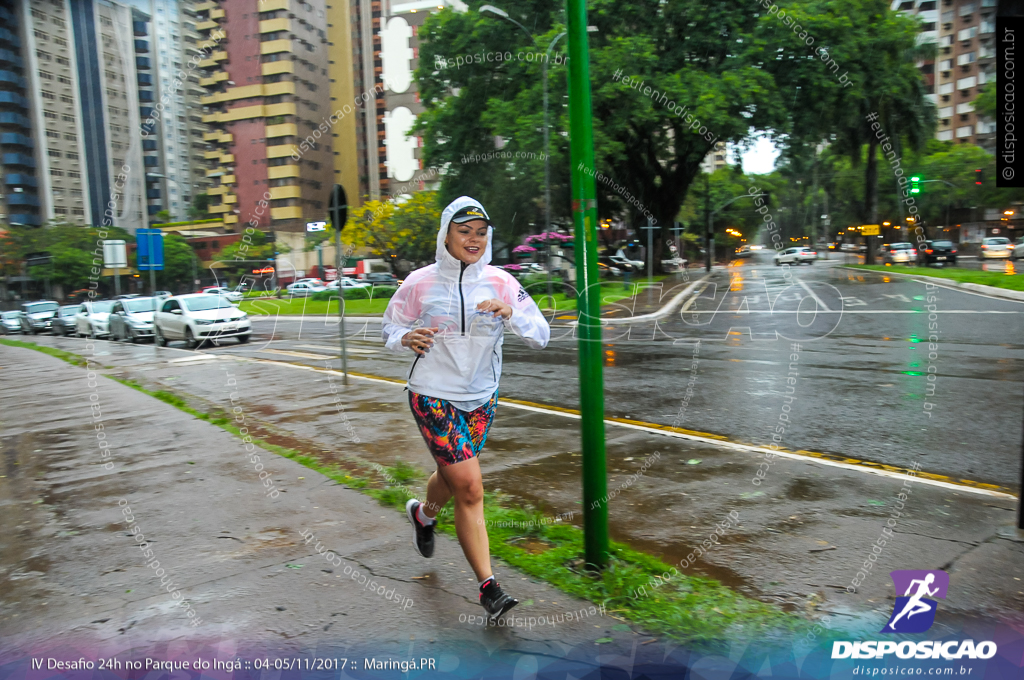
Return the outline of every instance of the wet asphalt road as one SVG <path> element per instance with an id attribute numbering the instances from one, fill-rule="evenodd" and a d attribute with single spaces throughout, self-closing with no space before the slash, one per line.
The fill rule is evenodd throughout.
<path id="1" fill-rule="evenodd" d="M 606 415 L 724 435 L 735 442 L 767 445 L 773 440 L 786 449 L 820 451 L 904 468 L 917 461 L 929 472 L 1017 489 L 1020 481 L 1024 308 L 1024 304 L 937 286 L 930 294 L 922 283 L 900 277 L 846 269 L 835 259 L 784 271 L 762 256 L 714 273 L 698 297 L 661 321 L 606 328 L 603 335 Z M 577 343 L 571 318 L 554 318 L 551 344 L 545 351 L 531 351 L 515 337 L 506 337 L 501 396 L 561 407 L 578 407 Z M 320 366 L 340 366 L 336 320 L 283 318 L 256 320 L 253 343 L 244 347 L 230 343 L 205 350 Z M 348 320 L 350 370 L 399 379 L 406 376 L 410 358 L 385 351 L 379 338 L 379 319 Z M 639 295 L 636 304 L 658 306 L 657 291 Z M 661 290 L 665 301 L 686 285 L 677 281 Z M 933 329 L 929 330 L 928 294 L 935 295 Z M 622 305 L 614 317 L 632 316 L 635 311 Z M 813 314 L 815 302 L 830 311 Z M 939 340 L 929 349 L 929 333 Z M 703 274 L 690 271 L 690 281 Z"/>

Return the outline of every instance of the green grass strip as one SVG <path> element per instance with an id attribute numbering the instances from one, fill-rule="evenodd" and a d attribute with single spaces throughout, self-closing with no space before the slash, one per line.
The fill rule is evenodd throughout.
<path id="1" fill-rule="evenodd" d="M 992 271 L 982 271 L 952 268 L 913 267 L 898 265 L 849 265 L 850 268 L 905 274 L 943 279 L 961 283 L 971 283 L 1018 291 L 1024 291 L 1024 275 L 1014 274 Z"/>
<path id="2" fill-rule="evenodd" d="M 568 523 L 554 522 L 537 508 L 515 506 L 512 498 L 503 494 L 487 493 L 484 506 L 491 553 L 525 574 L 544 581 L 573 596 L 605 606 L 608 614 L 636 624 L 652 634 L 668 637 L 704 650 L 720 650 L 738 640 L 785 644 L 808 631 L 814 623 L 738 593 L 712 579 L 674 574 L 670 565 L 617 541 L 610 544 L 611 557 L 605 570 L 596 575 L 582 568 L 584 550 L 582 529 Z M 351 470 L 290 448 L 273 444 L 251 435 L 254 444 L 267 451 L 296 462 L 335 481 L 375 498 L 380 504 L 404 513 L 405 502 L 413 496 L 407 485 L 426 476 L 420 469 L 401 460 L 390 468 L 350 458 Z M 186 400 L 168 391 L 146 389 L 135 380 L 106 376 L 242 438 L 228 414 L 208 414 L 189 406 Z M 0 340 L 4 344 L 35 349 L 84 366 L 68 358 L 77 355 L 24 342 Z M 455 537 L 450 504 L 439 513 L 439 532 Z M 674 575 L 666 584 L 653 589 L 650 584 L 666 573 Z M 842 634 L 838 631 L 819 636 L 818 643 Z M 648 594 L 637 597 L 637 589 L 645 586 Z"/>
<path id="3" fill-rule="evenodd" d="M 63 360 L 73 365 L 85 367 L 87 363 L 86 359 L 78 355 L 55 348 L 39 345 L 35 343 L 8 339 L 0 338 L 0 344 L 14 347 L 18 347 L 35 350 Z"/>

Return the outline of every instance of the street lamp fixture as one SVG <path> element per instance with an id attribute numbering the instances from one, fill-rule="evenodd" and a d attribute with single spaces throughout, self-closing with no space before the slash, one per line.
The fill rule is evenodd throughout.
<path id="1" fill-rule="evenodd" d="M 1015 211 L 1011 210 L 1005 210 L 1003 213 L 1004 215 L 1008 217 L 1014 215 L 1015 213 Z"/>
<path id="2" fill-rule="evenodd" d="M 883 224 L 883 226 L 890 226 L 891 224 L 890 222 L 886 221 L 884 221 Z"/>

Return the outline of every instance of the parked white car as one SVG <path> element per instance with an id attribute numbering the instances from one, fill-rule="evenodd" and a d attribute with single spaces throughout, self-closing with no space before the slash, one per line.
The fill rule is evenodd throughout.
<path id="1" fill-rule="evenodd" d="M 1013 248 L 1008 238 L 1002 237 L 988 237 L 983 239 L 980 252 L 982 259 L 993 259 L 1010 258 L 1013 252 Z"/>
<path id="2" fill-rule="evenodd" d="M 1024 237 L 1020 237 L 1014 244 L 1011 252 L 1009 258 L 1012 262 L 1013 261 L 1024 258 Z"/>
<path id="3" fill-rule="evenodd" d="M 247 315 L 221 296 L 200 293 L 177 296 L 164 300 L 154 316 L 154 333 L 155 341 L 158 346 L 166 346 L 169 340 L 185 340 L 187 348 L 192 349 L 209 340 L 217 341 L 231 337 L 237 338 L 240 343 L 248 342 L 251 332 L 251 324 Z"/>
<path id="4" fill-rule="evenodd" d="M 775 266 L 780 266 L 784 264 L 800 264 L 802 263 L 813 264 L 817 257 L 816 251 L 811 250 L 809 247 L 801 246 L 783 250 L 775 254 L 774 259 Z"/>
<path id="5" fill-rule="evenodd" d="M 134 343 L 141 339 L 153 336 L 153 320 L 155 307 L 161 303 L 161 298 L 149 297 L 137 297 L 132 299 L 118 300 L 114 303 L 108 320 L 111 340 L 116 341 L 123 339 L 130 340 Z"/>
<path id="6" fill-rule="evenodd" d="M 241 292 L 233 291 L 226 287 L 217 287 L 215 288 L 208 288 L 203 291 L 204 294 L 217 294 L 225 297 L 232 302 L 238 302 L 242 300 L 244 296 Z"/>
<path id="7" fill-rule="evenodd" d="M 343 290 L 371 288 L 373 284 L 365 282 L 361 282 L 347 277 L 342 277 L 340 285 Z M 338 280 L 334 280 L 327 284 L 326 289 L 329 290 L 337 290 L 339 286 Z"/>
<path id="8" fill-rule="evenodd" d="M 300 297 L 309 296 L 319 292 L 328 290 L 327 287 L 316 284 L 312 282 L 296 282 L 287 286 L 286 289 L 291 297 Z"/>
<path id="9" fill-rule="evenodd" d="M 83 302 L 75 316 L 75 332 L 78 337 L 87 337 L 100 338 L 109 336 L 109 317 L 114 301 L 109 300 Z"/>

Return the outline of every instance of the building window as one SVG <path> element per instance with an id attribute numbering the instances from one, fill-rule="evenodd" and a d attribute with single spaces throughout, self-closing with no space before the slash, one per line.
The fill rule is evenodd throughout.
<path id="1" fill-rule="evenodd" d="M 35 29 L 34 34 L 35 38 L 42 41 L 49 41 L 49 35 L 41 30 Z"/>
<path id="2" fill-rule="evenodd" d="M 50 130 L 46 130 L 46 137 L 55 139 L 59 139 L 60 138 L 60 134 L 59 132 Z"/>
<path id="3" fill-rule="evenodd" d="M 67 66 L 70 63 L 68 59 L 63 57 L 57 57 L 55 60 L 58 64 Z M 49 57 L 47 57 L 47 60 L 49 60 Z"/>
<path id="4" fill-rule="evenodd" d="M 58 169 L 54 169 L 52 167 L 50 170 L 50 175 L 56 177 L 63 177 L 64 175 L 63 171 Z"/>
<path id="5" fill-rule="evenodd" d="M 56 99 L 56 95 L 54 93 L 46 91 L 41 91 L 41 95 L 43 99 L 54 100 Z"/>
<path id="6" fill-rule="evenodd" d="M 51 55 L 44 51 L 37 50 L 37 58 L 41 61 L 51 61 Z"/>
<path id="7" fill-rule="evenodd" d="M 71 97 L 64 95 L 60 95 L 60 99 L 62 103 L 70 104 L 74 104 L 74 99 Z"/>
<path id="8" fill-rule="evenodd" d="M 66 215 L 68 212 L 67 208 L 60 207 L 56 207 L 55 209 L 54 207 L 54 213 L 60 215 Z"/>
<path id="9" fill-rule="evenodd" d="M 67 175 L 68 175 L 69 178 L 76 178 L 76 179 L 81 177 L 81 173 L 78 171 L 68 171 Z"/>
<path id="10" fill-rule="evenodd" d="M 46 20 L 46 14 L 36 9 L 32 9 L 31 13 L 34 18 L 40 20 Z"/>
<path id="11" fill-rule="evenodd" d="M 57 120 L 58 116 L 55 112 L 48 111 L 44 111 L 44 117 L 47 119 Z"/>
<path id="12" fill-rule="evenodd" d="M 50 73 L 45 71 L 39 71 L 40 78 L 42 79 L 49 80 L 53 80 L 53 74 Z"/>
<path id="13" fill-rule="evenodd" d="M 62 117 L 62 121 L 67 122 L 74 123 L 75 119 L 73 115 L 66 114 L 62 114 L 61 119 Z"/>
<path id="14" fill-rule="evenodd" d="M 79 207 L 75 207 L 77 208 L 72 208 L 72 214 L 76 216 L 84 216 L 84 209 Z"/>
<path id="15" fill-rule="evenodd" d="M 61 38 L 54 38 L 54 42 L 56 45 L 66 47 L 67 45 L 67 41 Z"/>
<path id="16" fill-rule="evenodd" d="M 63 138 L 68 141 L 77 141 L 77 138 L 75 134 L 69 133 L 64 133 Z"/>
<path id="17" fill-rule="evenodd" d="M 58 76 L 57 80 L 62 84 L 71 84 L 71 81 L 72 82 L 70 78 L 65 76 Z"/>
<path id="18" fill-rule="evenodd" d="M 52 149 L 48 149 L 48 156 L 54 158 L 60 158 L 62 155 L 60 151 L 58 150 Z"/>

